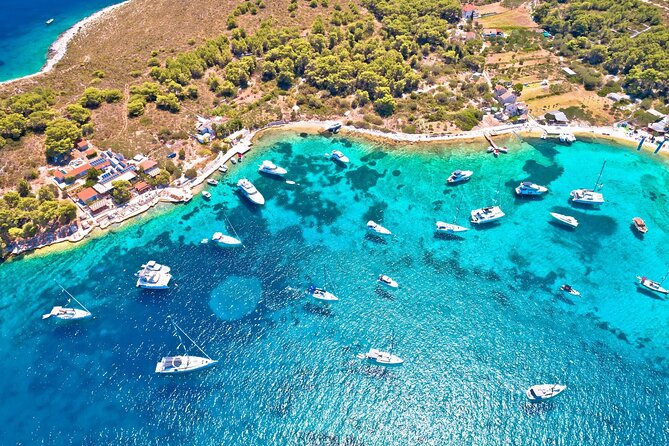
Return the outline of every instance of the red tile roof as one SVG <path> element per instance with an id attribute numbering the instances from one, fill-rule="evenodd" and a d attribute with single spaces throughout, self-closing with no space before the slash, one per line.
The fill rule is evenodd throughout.
<path id="1" fill-rule="evenodd" d="M 476 6 L 472 4 L 468 4 L 463 7 L 463 11 L 467 12 L 474 11 L 476 10 Z"/>
<path id="2" fill-rule="evenodd" d="M 157 166 L 157 162 L 153 160 L 146 160 L 139 164 L 140 169 L 147 171 Z"/>
<path id="3" fill-rule="evenodd" d="M 134 185 L 134 188 L 139 192 L 141 192 L 151 187 L 150 186 L 150 185 L 145 182 L 141 181 Z"/>
<path id="4" fill-rule="evenodd" d="M 90 187 L 80 191 L 77 195 L 77 196 L 81 201 L 85 202 L 90 200 L 98 195 L 98 192 L 96 191 L 91 187 Z"/>
<path id="5" fill-rule="evenodd" d="M 88 141 L 86 140 L 82 140 L 76 144 L 77 148 L 81 149 L 82 148 L 88 147 Z"/>
<path id="6" fill-rule="evenodd" d="M 92 168 L 92 166 L 88 163 L 86 163 L 70 171 L 65 174 L 66 177 L 76 177 L 86 172 Z"/>

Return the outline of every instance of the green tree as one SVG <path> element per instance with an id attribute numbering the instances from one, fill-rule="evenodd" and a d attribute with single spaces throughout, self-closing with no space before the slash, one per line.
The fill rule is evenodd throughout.
<path id="1" fill-rule="evenodd" d="M 87 108 L 98 108 L 105 99 L 105 92 L 97 88 L 93 87 L 87 87 L 84 91 L 80 99 L 80 104 Z"/>
<path id="2" fill-rule="evenodd" d="M 130 192 L 131 185 L 129 181 L 123 180 L 118 180 L 112 182 L 113 189 L 111 194 L 113 199 L 120 204 L 124 203 L 130 200 L 131 196 L 131 190 Z"/>
<path id="3" fill-rule="evenodd" d="M 17 190 L 18 194 L 22 197 L 28 197 L 31 193 L 32 191 L 29 183 L 25 179 L 21 179 L 23 180 L 20 180 L 17 186 Z"/>
<path id="4" fill-rule="evenodd" d="M 41 186 L 38 191 L 37 196 L 40 201 L 51 201 L 55 200 L 55 195 L 51 188 L 46 186 Z"/>
<path id="5" fill-rule="evenodd" d="M 48 158 L 52 158 L 69 153 L 74 146 L 75 142 L 82 136 L 81 128 L 75 123 L 67 119 L 61 118 L 57 118 L 49 124 L 45 132 L 46 136 L 45 144 L 46 148 L 46 154 Z"/>
<path id="6" fill-rule="evenodd" d="M 374 107 L 377 113 L 381 116 L 386 117 L 391 115 L 394 111 L 396 107 L 396 103 L 394 98 L 389 94 L 385 94 L 385 95 L 374 101 Z"/>
<path id="7" fill-rule="evenodd" d="M 32 222 L 26 222 L 22 227 L 21 232 L 22 230 L 21 234 L 23 238 L 29 238 L 34 237 L 37 233 L 39 228 Z"/>
<path id="8" fill-rule="evenodd" d="M 197 171 L 193 168 L 189 168 L 184 172 L 184 176 L 189 179 L 193 179 L 193 178 L 197 177 Z"/>
<path id="9" fill-rule="evenodd" d="M 83 124 L 89 121 L 91 116 L 91 111 L 78 104 L 70 104 L 65 109 L 67 117 L 79 123 L 79 124 Z"/>

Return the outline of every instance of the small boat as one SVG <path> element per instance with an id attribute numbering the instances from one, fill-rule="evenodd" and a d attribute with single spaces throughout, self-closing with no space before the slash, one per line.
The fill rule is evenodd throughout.
<path id="1" fill-rule="evenodd" d="M 202 196 L 207 199 L 210 199 L 211 197 L 211 193 L 207 191 L 202 191 Z"/>
<path id="2" fill-rule="evenodd" d="M 498 150 L 502 153 L 506 154 L 508 153 L 508 149 L 507 146 L 501 146 L 503 147 L 499 147 Z"/>
<path id="3" fill-rule="evenodd" d="M 436 221 L 436 232 L 451 233 L 464 232 L 470 230 L 468 228 L 454 224 L 448 223 L 441 221 Z"/>
<path id="4" fill-rule="evenodd" d="M 559 395 L 566 389 L 566 385 L 554 384 L 542 384 L 538 385 L 531 386 L 526 392 L 526 397 L 532 402 L 539 402 L 548 400 L 553 398 Z"/>
<path id="5" fill-rule="evenodd" d="M 388 276 L 382 274 L 378 276 L 377 282 L 379 283 L 387 286 L 394 289 L 398 288 L 398 283 L 394 280 Z"/>
<path id="6" fill-rule="evenodd" d="M 349 163 L 349 158 L 340 151 L 337 150 L 333 150 L 329 155 L 330 159 L 340 163 L 345 164 Z"/>
<path id="7" fill-rule="evenodd" d="M 224 165 L 223 165 L 219 167 L 218 170 L 221 173 L 226 173 L 228 171 L 228 167 Z"/>
<path id="8" fill-rule="evenodd" d="M 579 297 L 581 296 L 581 293 L 569 285 L 567 284 L 563 284 L 560 288 L 560 290 L 568 294 Z"/>
<path id="9" fill-rule="evenodd" d="M 218 181 L 214 179 L 207 179 L 207 183 L 210 185 L 214 186 L 218 185 Z"/>
<path id="10" fill-rule="evenodd" d="M 370 350 L 366 353 L 362 353 L 358 355 L 358 358 L 363 359 L 367 359 L 371 362 L 380 365 L 388 366 L 397 365 L 401 365 L 404 361 L 397 356 L 390 353 L 381 351 L 377 349 L 370 348 Z"/>
<path id="11" fill-rule="evenodd" d="M 386 236 L 392 235 L 391 231 L 371 220 L 367 222 L 367 230 L 375 235 Z"/>
<path id="12" fill-rule="evenodd" d="M 542 135 L 541 133 L 540 139 L 545 140 L 547 139 L 547 133 L 543 133 Z"/>
<path id="13" fill-rule="evenodd" d="M 332 133 L 336 133 L 341 129 L 342 125 L 341 123 L 337 122 L 329 126 L 326 130 L 327 131 Z"/>
<path id="14" fill-rule="evenodd" d="M 572 190 L 570 194 L 572 202 L 577 203 L 594 205 L 598 205 L 604 203 L 604 199 L 603 194 L 596 191 L 601 189 L 602 185 L 600 182 L 606 162 L 604 161 L 597 180 L 593 189 L 580 189 Z"/>
<path id="15" fill-rule="evenodd" d="M 237 164 L 237 161 L 233 156 L 230 160 L 231 163 L 233 164 Z"/>
<path id="16" fill-rule="evenodd" d="M 311 295 L 314 299 L 324 301 L 337 301 L 339 300 L 334 294 L 326 290 L 327 276 L 327 272 L 328 271 L 324 270 L 324 284 L 322 288 L 317 287 L 313 284 L 308 287 L 306 291 L 307 294 Z"/>
<path id="17" fill-rule="evenodd" d="M 155 373 L 162 374 L 177 374 L 190 372 L 214 366 L 219 361 L 211 359 L 201 347 L 170 318 L 171 321 L 177 331 L 177 335 L 181 341 L 180 332 L 193 343 L 193 344 L 205 357 L 189 355 L 187 351 L 185 355 L 163 357 L 156 365 Z M 185 345 L 182 341 L 179 345 Z"/>
<path id="18" fill-rule="evenodd" d="M 287 173 L 286 169 L 279 167 L 270 161 L 264 160 L 260 166 L 258 170 L 259 172 L 277 176 L 283 176 Z"/>
<path id="19" fill-rule="evenodd" d="M 247 198 L 251 202 L 258 205 L 262 205 L 266 202 L 262 195 L 248 179 L 243 178 L 238 181 L 237 186 Z"/>
<path id="20" fill-rule="evenodd" d="M 450 184 L 454 184 L 462 182 L 467 181 L 470 179 L 473 174 L 473 171 L 461 170 L 456 170 L 448 177 L 447 182 Z"/>
<path id="21" fill-rule="evenodd" d="M 226 247 L 235 247 L 242 246 L 242 242 L 238 239 L 234 237 L 224 234 L 220 232 L 215 232 L 212 237 L 212 241 L 216 242 L 219 246 Z"/>
<path id="22" fill-rule="evenodd" d="M 661 294 L 665 294 L 665 295 L 669 294 L 669 290 L 662 287 L 662 283 L 666 278 L 666 277 L 660 282 L 653 281 L 648 279 L 644 275 L 643 277 L 637 276 L 637 280 L 639 281 L 639 284 L 647 289 Z"/>
<path id="23" fill-rule="evenodd" d="M 46 25 L 50 25 L 55 21 L 53 20 L 55 19 L 51 18 L 45 21 Z"/>
<path id="24" fill-rule="evenodd" d="M 548 190 L 547 188 L 528 181 L 523 181 L 525 182 L 521 182 L 519 186 L 515 188 L 516 194 L 520 196 L 536 196 L 541 195 L 547 192 Z"/>
<path id="25" fill-rule="evenodd" d="M 550 215 L 557 220 L 562 223 L 573 228 L 576 228 L 579 224 L 577 220 L 573 217 L 553 212 L 551 212 Z"/>
<path id="26" fill-rule="evenodd" d="M 172 277 L 170 273 L 171 269 L 167 266 L 161 265 L 152 260 L 147 263 L 148 264 L 143 265 L 141 270 L 135 274 L 138 278 L 136 286 L 140 288 L 151 289 L 167 289 L 170 281 Z"/>
<path id="27" fill-rule="evenodd" d="M 643 219 L 639 217 L 634 217 L 632 220 L 633 224 L 638 232 L 642 234 L 648 233 L 648 229 Z"/>
<path id="28" fill-rule="evenodd" d="M 472 210 L 470 214 L 471 216 L 471 222 L 474 224 L 481 224 L 490 223 L 494 221 L 498 220 L 505 216 L 505 214 L 499 206 L 492 206 L 483 208 Z"/>
<path id="29" fill-rule="evenodd" d="M 574 135 L 568 132 L 564 132 L 559 135 L 559 141 L 566 144 L 571 144 L 576 141 L 576 139 Z"/>
<path id="30" fill-rule="evenodd" d="M 62 286 L 56 282 L 61 289 L 69 296 L 69 298 L 66 304 L 62 306 L 54 306 L 50 313 L 42 315 L 42 319 L 47 319 L 53 316 L 54 317 L 60 320 L 71 320 L 88 318 L 92 316 L 92 313 L 80 302 Z M 66 307 L 73 299 L 81 308 Z"/>

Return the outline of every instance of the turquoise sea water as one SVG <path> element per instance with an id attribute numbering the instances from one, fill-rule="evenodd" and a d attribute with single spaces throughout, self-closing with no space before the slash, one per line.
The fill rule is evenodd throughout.
<path id="1" fill-rule="evenodd" d="M 511 153 L 496 159 L 470 147 L 402 149 L 343 139 L 281 133 L 268 136 L 211 191 L 211 202 L 198 195 L 191 203 L 161 210 L 74 249 L 0 264 L 0 317 L 3 444 L 391 445 L 622 445 L 661 445 L 669 443 L 669 323 L 669 301 L 638 290 L 633 280 L 638 273 L 661 279 L 669 266 L 665 250 L 669 232 L 666 165 L 650 155 L 594 142 L 579 142 L 570 147 L 539 140 L 512 144 Z M 175 351 L 178 342 L 165 318 L 170 315 L 220 363 L 214 368 L 186 376 L 164 377 L 153 374 L 156 360 Z M 465 196 L 459 223 L 466 225 L 468 210 L 498 201 L 507 215 L 499 224 L 451 238 L 435 237 L 434 221 L 451 219 L 462 192 Z M 57 278 L 95 313 L 95 319 L 69 325 L 39 318 L 64 297 L 51 279 Z M 173 287 L 164 293 L 136 290 L 133 274 L 149 258 L 170 265 L 174 274 Z M 572 207 L 567 200 L 570 189 L 593 186 L 603 160 L 607 160 L 603 181 L 607 203 L 597 210 Z M 534 383 L 566 382 L 568 389 L 556 401 L 528 404 L 523 391 Z M 402 367 L 386 369 L 365 363 L 354 356 L 372 347 L 391 350 L 406 361 Z M 226 227 L 227 217 L 246 245 L 240 250 L 223 250 L 199 241 Z M 322 284 L 324 268 L 340 301 L 330 305 L 318 304 L 303 294 L 309 283 Z M 249 177 L 268 200 L 262 210 L 251 207 L 233 191 L 240 177 Z M 550 193 L 541 200 L 516 200 L 511 188 L 526 178 L 549 187 Z M 256 168 L 264 158 L 287 168 L 294 185 L 258 175 Z M 476 171 L 473 180 L 459 187 L 444 186 L 447 174 L 458 167 Z M 550 210 L 573 215 L 582 223 L 574 232 L 549 223 Z M 366 235 L 365 223 L 371 218 L 395 232 L 385 243 Z M 322 155 L 335 148 L 342 150 L 353 160 L 348 168 L 338 167 Z M 378 288 L 374 280 L 382 272 L 401 283 L 397 291 Z M 645 218 L 650 230 L 643 240 L 629 226 L 636 214 Z M 566 281 L 581 291 L 584 297 L 571 299 L 556 291 Z"/>
<path id="2" fill-rule="evenodd" d="M 0 16 L 0 81 L 6 81 L 38 72 L 46 61 L 48 50 L 50 46 L 58 37 L 62 33 L 84 18 L 106 7 L 120 2 L 120 0 L 74 0 L 58 1 L 46 0 L 8 1 L 0 2 L 1 11 Z M 54 22 L 48 26 L 44 23 L 50 18 L 54 18 Z"/>

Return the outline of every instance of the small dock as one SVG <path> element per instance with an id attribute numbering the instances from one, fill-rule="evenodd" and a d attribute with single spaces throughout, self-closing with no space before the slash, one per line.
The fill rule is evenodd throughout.
<path id="1" fill-rule="evenodd" d="M 493 140 L 491 136 L 487 133 L 483 133 L 485 138 L 493 149 L 495 150 L 499 150 L 498 146 L 497 145 Z"/>

